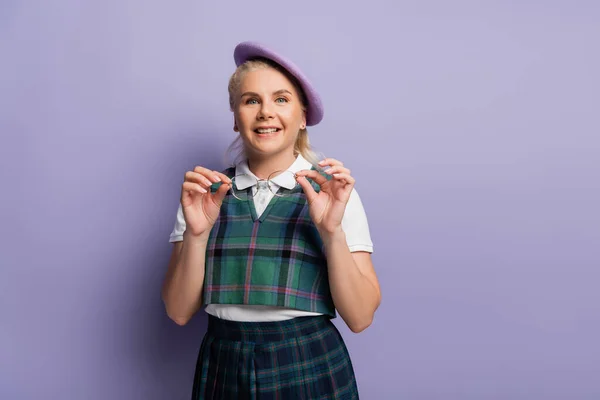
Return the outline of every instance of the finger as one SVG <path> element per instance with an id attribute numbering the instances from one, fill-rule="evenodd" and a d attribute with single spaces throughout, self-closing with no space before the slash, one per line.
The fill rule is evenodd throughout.
<path id="1" fill-rule="evenodd" d="M 196 166 L 193 171 L 201 174 L 208 178 L 211 182 L 215 183 L 223 181 L 228 181 L 229 179 L 223 174 L 217 171 L 214 171 L 200 166 Z M 227 179 L 222 179 L 225 178 Z"/>
<path id="2" fill-rule="evenodd" d="M 220 207 L 226 194 L 231 187 L 231 185 L 227 183 L 222 183 L 224 184 L 221 184 L 212 197 L 213 202 L 219 207 Z"/>
<path id="3" fill-rule="evenodd" d="M 226 175 L 221 172 L 217 171 L 212 171 L 214 175 L 222 181 L 222 182 L 231 184 L 232 182 L 230 178 Z"/>
<path id="4" fill-rule="evenodd" d="M 303 176 L 298 176 L 297 178 L 297 182 L 299 183 L 303 190 L 307 198 L 309 205 L 312 203 L 317 196 L 316 192 L 308 180 Z"/>
<path id="5" fill-rule="evenodd" d="M 321 161 L 318 164 L 323 167 L 328 165 L 331 166 L 343 166 L 343 163 L 340 161 L 336 159 L 332 158 L 326 158 Z"/>
<path id="6" fill-rule="evenodd" d="M 303 170 L 296 173 L 297 176 L 306 177 L 308 177 L 312 179 L 320 186 L 326 183 L 327 182 L 327 178 L 322 175 L 319 171 L 313 170 Z"/>
<path id="7" fill-rule="evenodd" d="M 210 187 L 213 183 L 207 177 L 200 173 L 191 171 L 187 171 L 185 175 L 185 180 L 191 182 L 201 184 L 204 188 Z"/>
<path id="8" fill-rule="evenodd" d="M 334 174 L 333 177 L 334 180 L 343 181 L 347 182 L 349 184 L 354 184 L 355 182 L 355 180 L 351 175 L 343 173 L 337 173 L 339 174 Z"/>
<path id="9" fill-rule="evenodd" d="M 182 188 L 185 191 L 204 194 L 207 193 L 207 189 L 203 188 L 201 185 L 193 182 L 187 182 L 187 181 L 183 183 Z"/>
<path id="10" fill-rule="evenodd" d="M 351 174 L 351 171 L 349 169 L 342 166 L 335 166 L 323 171 L 326 173 L 332 175 L 330 174 L 339 173 L 345 173 L 349 175 Z"/>

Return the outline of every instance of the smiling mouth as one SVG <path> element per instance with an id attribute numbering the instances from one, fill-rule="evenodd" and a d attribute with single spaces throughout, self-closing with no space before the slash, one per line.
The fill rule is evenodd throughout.
<path id="1" fill-rule="evenodd" d="M 282 129 L 278 128 L 257 128 L 259 129 L 255 129 L 254 132 L 260 134 L 273 134 L 278 132 Z"/>

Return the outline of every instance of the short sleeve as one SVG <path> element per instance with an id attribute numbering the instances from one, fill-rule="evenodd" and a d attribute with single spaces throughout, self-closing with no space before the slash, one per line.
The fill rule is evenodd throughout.
<path id="1" fill-rule="evenodd" d="M 179 202 L 179 206 L 177 211 L 175 224 L 173 229 L 170 235 L 169 242 L 173 243 L 174 242 L 183 241 L 183 235 L 186 229 L 186 225 L 181 204 Z"/>
<path id="2" fill-rule="evenodd" d="M 367 217 L 364 208 L 357 191 L 353 189 L 347 204 L 342 222 L 342 228 L 346 236 L 347 243 L 351 252 L 364 251 L 371 253 L 373 252 L 373 245 L 370 234 Z"/>

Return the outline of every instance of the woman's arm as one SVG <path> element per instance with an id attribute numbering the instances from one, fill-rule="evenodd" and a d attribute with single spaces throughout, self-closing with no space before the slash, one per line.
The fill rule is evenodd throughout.
<path id="1" fill-rule="evenodd" d="M 185 325 L 202 306 L 202 291 L 205 273 L 205 261 L 207 244 L 211 229 L 218 217 L 219 211 L 224 197 L 231 184 L 230 178 L 220 172 L 197 166 L 194 170 L 186 172 L 181 194 L 181 202 L 178 212 L 178 222 L 176 226 L 183 232 L 183 240 L 175 243 L 161 292 L 168 316 L 179 325 Z M 218 182 L 223 182 L 213 194 L 210 188 Z"/>
<path id="2" fill-rule="evenodd" d="M 185 325 L 202 306 L 202 289 L 204 281 L 205 267 L 205 258 L 208 235 L 193 236 L 185 232 L 183 241 L 174 244 L 168 268 L 162 289 L 162 297 L 168 316 L 179 325 Z"/>
<path id="3" fill-rule="evenodd" d="M 335 306 L 341 316 L 352 332 L 358 333 L 370 326 L 375 312 L 381 301 L 380 288 L 372 262 L 370 253 L 362 251 L 356 252 L 350 252 L 343 229 L 339 229 L 331 233 L 321 235 L 324 242 L 328 266 L 329 284 Z"/>
<path id="4" fill-rule="evenodd" d="M 355 333 L 361 332 L 371 324 L 374 314 L 380 303 L 381 297 L 380 288 L 372 262 L 370 253 L 365 251 L 351 252 L 342 225 L 347 206 L 353 191 L 355 180 L 350 174 L 350 170 L 344 167 L 342 162 L 331 158 L 319 161 L 319 167 L 331 167 L 325 173 L 331 175 L 331 179 L 327 179 L 317 170 L 304 170 L 297 173 L 297 181 L 302 186 L 307 197 L 310 215 L 318 230 L 323 241 L 328 265 L 328 275 L 331 293 L 337 310 L 348 326 Z M 317 194 L 306 178 L 312 178 L 321 188 Z"/>

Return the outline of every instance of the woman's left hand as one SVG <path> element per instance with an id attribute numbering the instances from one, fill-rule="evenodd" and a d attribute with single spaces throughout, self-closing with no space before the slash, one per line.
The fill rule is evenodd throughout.
<path id="1" fill-rule="evenodd" d="M 356 180 L 350 174 L 350 170 L 344 167 L 342 162 L 331 158 L 327 158 L 318 163 L 321 168 L 331 166 L 325 173 L 332 175 L 333 179 L 327 180 L 319 171 L 313 170 L 304 170 L 297 173 L 297 181 L 302 187 L 307 197 L 310 215 L 317 228 L 321 234 L 331 234 L 341 229 L 341 224 L 347 203 Z M 308 177 L 315 181 L 320 187 L 320 191 L 316 192 L 306 178 Z"/>

